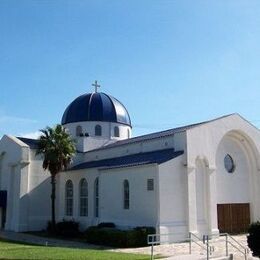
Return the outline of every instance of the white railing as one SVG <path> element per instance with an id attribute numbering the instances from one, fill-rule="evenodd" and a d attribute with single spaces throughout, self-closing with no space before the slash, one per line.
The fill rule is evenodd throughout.
<path id="1" fill-rule="evenodd" d="M 226 256 L 228 256 L 229 252 L 229 245 L 230 245 L 244 255 L 245 260 L 247 260 L 248 255 L 249 253 L 249 249 L 236 240 L 236 239 L 227 233 L 222 233 L 218 235 L 221 236 L 225 236 L 226 250 Z"/>
<path id="2" fill-rule="evenodd" d="M 155 259 L 154 258 L 154 247 L 155 245 L 166 244 L 170 244 L 171 239 L 169 238 L 173 237 L 177 237 L 175 236 L 179 234 L 173 233 L 169 233 L 165 234 L 151 234 L 147 236 L 147 244 L 151 246 L 151 260 Z"/>
<path id="3" fill-rule="evenodd" d="M 192 252 L 192 242 L 199 246 L 201 248 L 205 251 L 206 251 L 207 259 L 208 260 L 214 251 L 214 247 L 212 246 L 210 246 L 209 240 L 209 236 L 207 235 L 203 235 L 203 239 L 202 239 L 193 233 L 191 232 L 189 232 L 189 254 L 193 253 Z"/>
<path id="4" fill-rule="evenodd" d="M 229 246 L 231 246 L 244 255 L 244 259 L 247 260 L 249 252 L 249 249 L 236 240 L 235 238 L 231 236 L 227 233 L 222 233 L 218 235 L 214 236 L 203 235 L 202 239 L 195 234 L 191 232 L 189 232 L 189 238 L 187 239 L 189 242 L 189 254 L 192 254 L 192 245 L 193 243 L 200 247 L 205 252 L 207 256 L 207 260 L 209 260 L 215 250 L 214 246 L 210 245 L 215 241 L 213 241 L 214 237 L 225 237 L 225 251 L 227 258 L 229 255 Z M 166 243 L 170 244 L 170 237 L 176 236 L 176 233 L 171 233 L 167 234 L 152 234 L 147 236 L 147 244 L 151 246 L 151 260 L 155 259 L 154 258 L 154 246 Z"/>

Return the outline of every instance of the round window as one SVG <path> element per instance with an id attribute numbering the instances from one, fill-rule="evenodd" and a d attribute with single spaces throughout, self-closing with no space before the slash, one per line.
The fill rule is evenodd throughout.
<path id="1" fill-rule="evenodd" d="M 235 165 L 232 157 L 228 154 L 227 154 L 224 159 L 224 163 L 225 169 L 228 171 L 226 172 L 233 173 L 235 169 Z"/>

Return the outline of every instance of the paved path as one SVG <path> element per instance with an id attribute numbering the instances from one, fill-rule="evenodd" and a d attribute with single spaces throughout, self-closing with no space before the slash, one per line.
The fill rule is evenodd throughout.
<path id="1" fill-rule="evenodd" d="M 167 259 L 190 259 L 188 254 L 189 254 L 189 242 L 184 242 L 182 243 L 177 243 L 160 245 L 154 247 L 154 255 L 171 257 Z M 225 237 L 221 237 L 213 240 L 216 241 L 211 244 L 215 249 L 214 256 L 225 256 Z M 112 249 L 112 251 L 135 253 L 150 254 L 152 248 L 148 247 L 142 247 L 144 248 L 122 249 Z M 192 247 L 192 253 L 194 254 L 193 259 L 198 259 L 205 258 L 205 251 L 195 244 L 193 242 Z M 234 260 L 244 260 L 244 256 L 233 248 L 229 247 L 229 254 L 234 254 Z M 246 235 L 237 235 L 233 236 L 238 242 L 246 247 L 247 245 L 247 240 Z M 260 259 L 258 258 L 252 258 L 251 253 L 249 259 Z M 183 255 L 187 255 L 184 258 Z"/>
<path id="2" fill-rule="evenodd" d="M 102 249 L 106 248 L 103 246 L 99 246 L 81 242 L 75 241 L 57 239 L 53 238 L 41 237 L 39 236 L 26 233 L 18 233 L 10 231 L 4 231 L 0 230 L 0 238 L 6 239 L 6 240 L 22 242 L 32 244 L 43 245 L 47 246 L 66 247 L 73 248 L 98 249 L 102 248 Z"/>
<path id="3" fill-rule="evenodd" d="M 107 247 L 94 245 L 75 241 L 63 240 L 58 239 L 41 237 L 34 235 L 26 233 L 19 233 L 8 231 L 4 231 L 0 230 L 0 238 L 9 240 L 22 242 L 40 245 L 55 246 L 64 247 L 88 249 L 100 249 L 117 252 L 133 253 L 150 254 L 152 248 L 148 247 L 138 248 L 116 249 L 112 249 Z M 181 260 L 190 260 L 205 259 L 205 252 L 199 247 L 195 244 L 192 245 L 192 250 L 193 256 L 189 256 L 189 243 L 185 242 L 186 243 L 177 243 L 161 245 L 154 247 L 154 255 L 169 257 L 164 259 Z M 214 244 L 215 249 L 214 256 L 225 256 L 225 242 L 224 238 L 217 238 Z M 234 260 L 244 260 L 242 253 L 237 253 L 234 249 L 230 248 L 229 253 L 234 253 Z M 247 245 L 246 235 L 239 235 L 234 237 L 235 239 L 245 246 Z M 252 258 L 251 255 L 249 259 L 260 259 L 258 258 Z"/>

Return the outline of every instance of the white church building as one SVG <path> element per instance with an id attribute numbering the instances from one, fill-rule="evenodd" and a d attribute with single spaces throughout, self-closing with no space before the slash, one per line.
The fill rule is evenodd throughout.
<path id="1" fill-rule="evenodd" d="M 172 240 L 182 240 L 187 238 L 190 231 L 199 235 L 226 232 L 234 233 L 246 231 L 249 223 L 260 219 L 260 130 L 236 113 L 208 121 L 136 137 L 131 137 L 132 126 L 129 114 L 123 104 L 113 97 L 104 93 L 95 92 L 79 96 L 67 107 L 62 118 L 62 124 L 76 141 L 77 152 L 70 169 L 58 175 L 56 204 L 57 220 L 74 220 L 79 222 L 82 229 L 103 222 L 113 222 L 120 228 L 129 228 L 139 226 L 153 226 L 160 234 L 173 234 Z M 51 215 L 51 196 L 50 174 L 42 169 L 42 157 L 34 155 L 39 141 L 33 139 L 4 135 L 0 141 L 0 228 L 18 232 L 40 230 L 44 229 Z"/>

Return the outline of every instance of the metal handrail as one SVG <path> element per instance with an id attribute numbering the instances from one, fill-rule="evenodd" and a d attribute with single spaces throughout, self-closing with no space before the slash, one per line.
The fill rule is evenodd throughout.
<path id="1" fill-rule="evenodd" d="M 221 236 L 225 236 L 226 238 L 226 256 L 228 256 L 228 244 L 229 244 L 239 251 L 239 252 L 243 254 L 245 258 L 245 260 L 247 260 L 247 256 L 249 252 L 247 247 L 246 247 L 239 242 L 233 237 L 227 233 L 222 233 L 218 235 Z M 232 239 L 236 244 L 236 245 L 230 241 L 229 242 L 228 238 Z"/>
<path id="2" fill-rule="evenodd" d="M 192 245 L 192 241 L 198 245 L 203 249 L 206 251 L 207 256 L 207 260 L 209 260 L 210 256 L 210 254 L 211 256 L 213 251 L 214 253 L 214 247 L 212 246 L 210 246 L 209 240 L 209 236 L 207 235 L 203 235 L 203 239 L 202 239 L 193 233 L 191 232 L 189 232 L 189 253 L 191 254 Z M 202 243 L 206 245 L 207 246 L 204 246 L 198 243 L 196 240 L 192 239 L 192 235 L 193 236 L 198 240 L 202 242 Z"/>
<path id="3" fill-rule="evenodd" d="M 238 247 L 231 242 L 229 240 L 228 243 L 234 247 L 236 249 L 243 254 L 245 254 L 245 252 L 243 251 Z M 246 250 L 246 249 L 245 248 L 245 250 Z"/>
<path id="4" fill-rule="evenodd" d="M 241 247 L 244 249 L 247 249 L 247 247 L 246 247 L 239 242 L 233 237 L 229 234 L 227 232 L 226 235 L 239 245 Z"/>
<path id="5" fill-rule="evenodd" d="M 160 234 L 156 233 L 158 234 L 149 234 L 147 237 L 147 244 L 151 246 L 151 260 L 153 260 L 154 249 L 154 245 L 157 245 L 162 243 L 161 238 L 162 237 L 166 237 L 175 236 L 176 234 L 176 233 Z"/>
<path id="6" fill-rule="evenodd" d="M 202 240 L 199 236 L 191 232 L 189 232 L 189 254 L 191 254 L 192 248 L 192 242 L 193 242 L 207 252 L 207 258 L 208 260 L 211 254 L 212 256 L 212 252 L 214 252 L 214 247 L 209 245 L 211 244 L 209 242 L 209 236 L 204 235 Z M 230 245 L 244 255 L 245 259 L 246 260 L 249 253 L 248 248 L 243 245 L 239 242 L 233 237 L 227 233 L 221 233 L 217 235 L 219 236 L 218 237 L 222 236 L 226 238 L 225 240 L 226 244 L 226 256 L 230 255 L 229 254 L 228 245 Z M 165 241 L 161 241 L 161 237 L 167 237 L 174 236 L 177 234 L 175 233 L 170 233 L 168 234 L 151 234 L 147 236 L 147 244 L 152 246 L 151 247 L 151 260 L 153 260 L 154 249 L 154 245 L 156 245 L 160 244 Z M 211 238 L 215 237 L 213 236 L 215 235 L 211 236 L 210 235 Z M 202 242 L 204 244 L 202 244 L 198 242 Z"/>
<path id="7" fill-rule="evenodd" d="M 207 250 L 207 248 L 196 241 L 197 240 L 192 239 L 192 235 L 193 236 L 201 242 L 203 242 L 203 240 L 201 240 L 198 236 L 191 232 L 189 232 L 189 254 L 191 254 L 191 242 L 193 242 L 202 248 L 202 249 Z"/>

